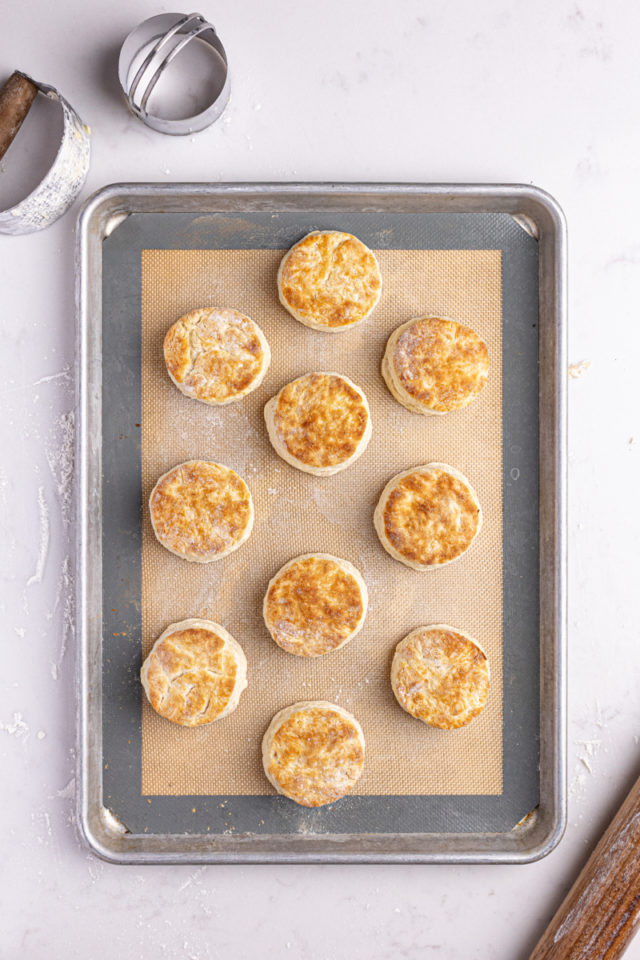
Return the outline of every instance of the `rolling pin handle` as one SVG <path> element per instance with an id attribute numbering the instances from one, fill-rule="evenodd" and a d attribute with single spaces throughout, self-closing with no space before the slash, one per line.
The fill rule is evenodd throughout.
<path id="1" fill-rule="evenodd" d="M 37 86 L 28 77 L 15 70 L 0 90 L 0 161 L 4 157 L 26 117 L 38 92 Z"/>

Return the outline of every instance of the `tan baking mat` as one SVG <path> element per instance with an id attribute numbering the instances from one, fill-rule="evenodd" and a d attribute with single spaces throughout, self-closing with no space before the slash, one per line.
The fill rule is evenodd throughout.
<path id="1" fill-rule="evenodd" d="M 327 334 L 311 331 L 289 316 L 277 300 L 275 278 L 282 250 L 142 251 L 142 471 L 143 493 L 142 614 L 144 655 L 169 623 L 193 616 L 221 622 L 243 646 L 248 659 L 248 685 L 235 712 L 223 720 L 195 730 L 180 728 L 158 717 L 144 700 L 142 723 L 142 793 L 150 795 L 249 795 L 274 793 L 261 771 L 261 738 L 275 711 L 300 699 L 327 699 L 348 708 L 362 722 L 367 744 L 365 771 L 354 792 L 367 795 L 498 794 L 502 792 L 502 597 L 501 251 L 489 250 L 456 251 L 377 250 L 384 281 L 383 295 L 372 317 L 349 333 Z M 458 562 L 439 571 L 417 573 L 393 560 L 380 546 L 371 518 L 382 487 L 394 473 L 433 460 L 447 462 L 466 473 L 479 495 L 484 513 L 483 529 L 469 552 Z M 312 661 L 287 654 L 274 644 L 261 621 L 262 598 L 269 579 L 289 558 L 312 551 L 336 554 L 353 562 L 366 577 L 371 605 L 363 631 L 343 649 Z M 330 478 L 316 478 L 288 466 L 271 450 L 264 425 L 262 407 L 286 382 L 314 369 L 347 374 L 364 389 L 371 407 L 374 434 L 365 454 L 350 468 Z M 481 397 L 468 409 L 442 418 L 410 414 L 390 396 L 378 370 L 388 334 L 400 323 L 423 312 L 446 315 L 471 325 L 488 343 L 491 359 L 489 382 Z M 252 538 L 229 558 L 206 565 L 191 564 L 170 554 L 154 539 L 146 503 L 157 477 L 181 461 L 194 458 L 212 459 L 230 465 L 246 479 L 254 498 L 256 519 Z M 451 732 L 432 730 L 403 712 L 394 699 L 388 679 L 391 656 L 397 642 L 417 625 L 445 621 L 476 636 L 491 659 L 492 687 L 487 709 L 467 728 Z M 261 324 L 272 349 L 272 365 L 261 387 L 243 401 L 217 410 L 182 396 L 166 374 L 161 346 L 166 329 L 183 313 L 206 304 L 238 308 Z"/>

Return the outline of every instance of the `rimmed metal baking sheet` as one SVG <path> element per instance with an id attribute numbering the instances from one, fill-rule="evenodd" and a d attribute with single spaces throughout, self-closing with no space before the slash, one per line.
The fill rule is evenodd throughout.
<path id="1" fill-rule="evenodd" d="M 81 214 L 78 233 L 78 268 L 80 386 L 78 447 L 79 493 L 78 607 L 80 728 L 79 818 L 84 836 L 96 853 L 115 862 L 409 861 L 527 861 L 547 854 L 561 836 L 565 818 L 564 559 L 565 226 L 560 209 L 548 195 L 532 187 L 488 186 L 250 184 L 157 186 L 124 184 L 105 188 L 89 201 Z M 136 680 L 141 637 L 118 641 L 118 622 L 110 622 L 113 595 L 129 625 L 140 619 L 139 525 L 140 415 L 140 251 L 145 248 L 288 247 L 311 224 L 354 231 L 373 247 L 406 248 L 409 241 L 425 249 L 501 249 L 503 257 L 504 605 L 504 791 L 500 797 L 348 797 L 330 809 L 314 832 L 300 833 L 296 806 L 279 797 L 196 798 L 186 797 L 155 797 L 150 805 L 140 790 L 140 687 Z M 520 468 L 525 482 L 509 483 L 510 450 L 517 443 Z M 229 822 L 219 803 L 233 802 L 234 833 L 225 832 Z M 119 375 L 103 377 L 103 362 Z"/>

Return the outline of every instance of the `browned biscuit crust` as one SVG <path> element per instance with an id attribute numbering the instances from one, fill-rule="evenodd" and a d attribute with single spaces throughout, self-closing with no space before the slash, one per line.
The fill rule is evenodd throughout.
<path id="1" fill-rule="evenodd" d="M 184 559 L 197 562 L 209 562 L 219 559 L 239 547 L 250 535 L 253 524 L 253 508 L 251 495 L 244 480 L 231 468 L 209 461 L 194 460 L 180 464 L 159 479 L 150 495 L 149 506 L 152 525 L 157 538 L 167 549 Z"/>
<path id="2" fill-rule="evenodd" d="M 364 451 L 371 435 L 370 414 L 366 398 L 360 388 L 346 377 L 335 373 L 315 372 L 296 379 L 284 387 L 265 407 L 265 417 L 274 448 L 288 462 L 303 470 L 314 473 L 333 473 L 349 465 Z"/>
<path id="3" fill-rule="evenodd" d="M 365 749 L 364 736 L 359 723 L 347 710 L 325 701 L 299 702 L 279 712 L 274 718 L 263 739 L 263 763 L 266 775 L 278 791 L 303 806 L 316 807 L 335 802 L 353 789 L 363 770 Z"/>
<path id="4" fill-rule="evenodd" d="M 172 722 L 190 727 L 208 723 L 227 715 L 234 709 L 246 684 L 246 660 L 239 644 L 218 624 L 208 621 L 192 619 L 171 625 L 155 643 L 141 670 L 141 680 L 150 704 L 159 715 Z"/>
<path id="5" fill-rule="evenodd" d="M 366 614 L 367 600 L 366 586 L 359 572 L 347 561 L 324 554 L 311 554 L 296 558 L 285 565 L 271 580 L 264 599 L 263 611 L 265 623 L 273 639 L 283 650 L 301 656 L 316 657 L 340 648 L 354 637 L 361 628 Z"/>
<path id="6" fill-rule="evenodd" d="M 471 328 L 449 319 L 427 316 L 408 321 L 397 329 L 389 339 L 382 367 L 383 375 L 392 394 L 409 409 L 416 412 L 443 414 L 466 407 L 482 390 L 487 382 L 489 366 L 489 356 L 486 344 Z"/>
<path id="7" fill-rule="evenodd" d="M 382 279 L 376 258 L 368 247 L 351 234 L 335 231 L 317 231 L 309 234 L 291 248 L 283 258 L 278 275 L 278 286 L 281 303 L 296 319 L 313 328 L 334 332 L 350 328 L 364 319 L 371 313 L 379 299 L 382 287 Z"/>
<path id="8" fill-rule="evenodd" d="M 413 631 L 398 644 L 393 661 L 391 673 L 392 688 L 399 703 L 408 713 L 431 726 L 449 730 L 465 726 L 481 713 L 487 701 L 490 683 L 488 658 L 473 638 L 444 624 L 437 624 L 418 628 Z"/>
<path id="9" fill-rule="evenodd" d="M 221 405 L 240 399 L 259 386 L 269 366 L 270 354 L 268 344 L 258 325 L 237 310 L 221 308 L 201 308 L 188 313 L 171 326 L 164 339 L 164 356 L 169 375 L 181 392 L 190 397 L 210 404 Z"/>
<path id="10" fill-rule="evenodd" d="M 393 557 L 416 569 L 433 569 L 454 561 L 467 550 L 479 532 L 482 522 L 482 514 L 477 496 L 467 480 L 460 472 L 445 464 L 431 463 L 399 474 L 388 483 L 382 494 L 374 515 L 374 523 L 382 544 Z"/>

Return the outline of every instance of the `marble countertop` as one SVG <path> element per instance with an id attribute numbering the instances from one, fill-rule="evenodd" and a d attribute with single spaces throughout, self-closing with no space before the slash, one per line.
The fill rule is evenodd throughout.
<path id="1" fill-rule="evenodd" d="M 191 958 L 299 957 L 314 960 L 365 960 L 432 955 L 440 960 L 525 958 L 640 768 L 640 668 L 637 566 L 640 514 L 633 506 L 640 484 L 637 369 L 640 346 L 640 249 L 635 214 L 640 133 L 630 108 L 637 86 L 637 43 L 640 15 L 633 5 L 570 0 L 454 2 L 326 0 L 321 7 L 284 0 L 211 3 L 205 10 L 221 32 L 232 66 L 232 101 L 222 122 L 195 137 L 169 139 L 131 119 L 118 95 L 114 64 L 121 40 L 137 22 L 166 8 L 148 0 L 53 4 L 28 0 L 4 8 L 4 76 L 16 67 L 57 86 L 92 127 L 92 168 L 81 198 L 112 181 L 322 180 L 533 183 L 551 192 L 566 210 L 570 234 L 570 371 L 569 823 L 562 844 L 545 860 L 526 866 L 393 866 L 119 867 L 100 862 L 78 844 L 73 818 L 75 728 L 71 496 L 74 386 L 74 210 L 43 233 L 19 238 L 0 236 L 0 280 L 2 292 L 0 519 L 4 556 L 1 593 L 0 755 L 4 777 L 0 903 L 3 958 Z M 9 153 L 0 166 L 1 206 L 16 188 Z M 25 131 L 25 169 L 44 160 Z M 640 937 L 626 956 L 640 959 Z"/>

